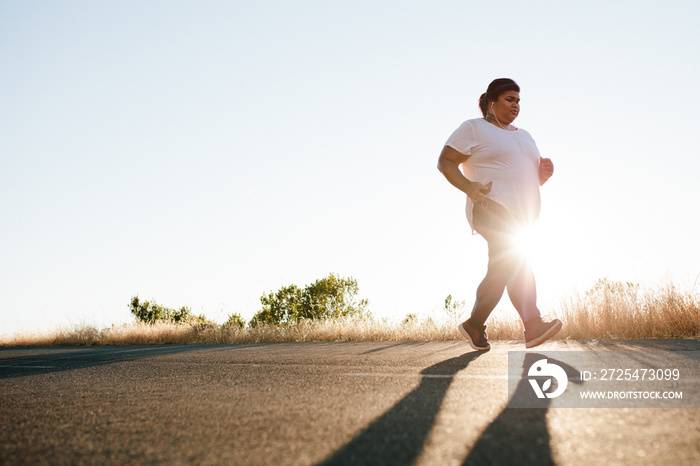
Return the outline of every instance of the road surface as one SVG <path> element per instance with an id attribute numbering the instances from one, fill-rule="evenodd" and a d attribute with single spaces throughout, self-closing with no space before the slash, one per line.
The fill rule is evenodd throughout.
<path id="1" fill-rule="evenodd" d="M 560 408 L 506 409 L 509 397 L 507 366 L 508 351 L 524 351 L 522 342 L 494 342 L 490 352 L 474 352 L 462 341 L 439 342 L 361 342 L 29 348 L 0 348 L 0 464 L 262 464 L 301 465 L 324 464 L 552 464 L 571 465 L 630 464 L 700 464 L 700 409 L 602 408 Z M 659 340 L 654 341 L 582 342 L 553 341 L 534 350 L 647 350 L 700 351 L 700 340 Z M 700 364 L 698 357 L 689 364 Z"/>

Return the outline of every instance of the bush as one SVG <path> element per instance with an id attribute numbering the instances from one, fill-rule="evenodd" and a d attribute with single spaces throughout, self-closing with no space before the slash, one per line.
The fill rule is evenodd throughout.
<path id="1" fill-rule="evenodd" d="M 227 321 L 222 325 L 225 327 L 233 327 L 244 328 L 246 324 L 242 317 L 237 313 L 233 313 L 228 316 L 228 317 Z"/>
<path id="2" fill-rule="evenodd" d="M 368 301 L 364 299 L 356 301 L 358 290 L 357 281 L 352 277 L 344 278 L 331 274 L 329 276 L 318 280 L 302 289 L 294 285 L 283 287 L 260 298 L 263 307 L 251 320 L 250 325 L 254 326 L 260 323 L 275 324 L 295 324 L 307 319 L 331 319 L 349 316 L 363 317 L 367 314 Z"/>
<path id="3" fill-rule="evenodd" d="M 195 323 L 209 323 L 204 315 L 197 316 L 193 315 L 190 308 L 184 306 L 177 310 L 165 307 L 155 302 L 147 301 L 141 302 L 138 296 L 133 296 L 130 305 L 131 313 L 141 322 L 149 324 L 153 324 L 157 322 L 194 324 Z"/>
<path id="4" fill-rule="evenodd" d="M 452 294 L 448 294 L 444 301 L 443 311 L 444 311 L 448 319 L 448 323 L 453 324 L 460 322 L 461 318 L 467 313 L 466 308 L 466 300 L 459 301 L 453 300 Z"/>
<path id="5" fill-rule="evenodd" d="M 419 319 L 417 314 L 413 313 L 408 313 L 402 321 L 401 325 L 406 326 L 414 326 L 418 324 L 419 323 Z"/>

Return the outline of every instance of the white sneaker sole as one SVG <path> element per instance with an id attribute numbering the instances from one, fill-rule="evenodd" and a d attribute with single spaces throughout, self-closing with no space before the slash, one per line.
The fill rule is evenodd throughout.
<path id="1" fill-rule="evenodd" d="M 463 324 L 459 324 L 458 327 L 459 332 L 467 339 L 471 347 L 476 350 L 481 351 L 485 351 L 490 349 L 490 345 L 488 342 L 486 347 L 480 347 L 475 344 L 466 330 L 464 329 Z"/>
<path id="2" fill-rule="evenodd" d="M 531 348 L 539 345 L 543 343 L 552 337 L 561 330 L 562 326 L 562 322 L 557 319 L 555 325 L 549 329 L 549 330 L 539 337 L 529 342 L 526 342 L 526 348 Z"/>

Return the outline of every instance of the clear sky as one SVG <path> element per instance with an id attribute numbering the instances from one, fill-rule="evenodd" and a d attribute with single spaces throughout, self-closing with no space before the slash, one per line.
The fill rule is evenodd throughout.
<path id="1" fill-rule="evenodd" d="M 695 1 L 381 1 L 23 1 L 0 0 L 0 334 L 82 324 L 103 325 L 132 321 L 127 305 L 134 294 L 173 307 L 187 306 L 221 323 L 234 311 L 249 319 L 260 307 L 259 296 L 287 284 L 305 285 L 332 272 L 355 277 L 375 316 L 437 315 L 447 293 L 470 302 L 487 263 L 485 241 L 471 234 L 464 213 L 464 198 L 435 168 L 444 141 L 462 121 L 479 116 L 476 100 L 493 78 L 511 77 L 521 85 L 522 110 L 515 124 L 531 132 L 542 154 L 555 162 L 555 175 L 544 187 L 539 237 L 546 248 L 536 260 L 541 309 L 553 313 L 561 298 L 589 288 L 599 277 L 655 285 L 670 278 L 682 287 L 700 289 L 699 213 L 700 132 L 697 128 L 700 73 L 700 4 Z M 505 299 L 499 312 L 514 312 Z"/>

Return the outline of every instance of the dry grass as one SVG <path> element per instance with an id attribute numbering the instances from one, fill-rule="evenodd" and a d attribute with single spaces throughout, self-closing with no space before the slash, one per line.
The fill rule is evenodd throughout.
<path id="1" fill-rule="evenodd" d="M 280 326 L 264 325 L 243 328 L 201 324 L 192 325 L 159 323 L 152 325 L 139 323 L 114 327 L 100 330 L 86 325 L 69 330 L 60 330 L 45 334 L 19 335 L 0 341 L 0 346 L 50 346 L 241 343 L 325 341 L 425 341 L 462 339 L 455 328 L 460 319 L 469 313 L 465 302 L 455 304 L 441 316 L 442 320 L 408 318 L 401 323 L 372 319 L 346 319 L 322 321 L 306 321 L 296 325 Z M 642 290 L 638 285 L 600 280 L 594 288 L 563 303 L 560 309 L 551 315 L 564 321 L 564 329 L 557 335 L 557 339 L 632 339 L 655 338 L 700 338 L 700 296 L 691 292 L 684 292 L 671 285 L 655 290 Z M 487 321 L 489 340 L 522 340 L 522 325 L 514 314 L 505 318 L 497 312 Z"/>
<path id="2" fill-rule="evenodd" d="M 122 325 L 102 330 L 87 326 L 77 327 L 71 330 L 61 330 L 45 334 L 18 335 L 0 342 L 0 346 L 48 346 L 182 344 L 249 343 L 324 341 L 373 341 L 448 340 L 457 338 L 453 326 L 438 325 L 430 321 L 406 325 L 368 319 L 339 319 L 324 321 L 306 321 L 296 325 L 280 326 L 262 324 L 255 327 L 236 327 L 159 323 L 151 325 L 140 323 Z"/>
<path id="3" fill-rule="evenodd" d="M 682 291 L 670 284 L 655 290 L 643 290 L 636 284 L 604 281 L 599 281 L 596 287 L 582 296 L 578 296 L 563 305 L 559 316 L 566 324 L 562 333 L 562 338 L 581 339 L 601 338 L 606 339 L 681 338 L 700 337 L 700 295 Z"/>

